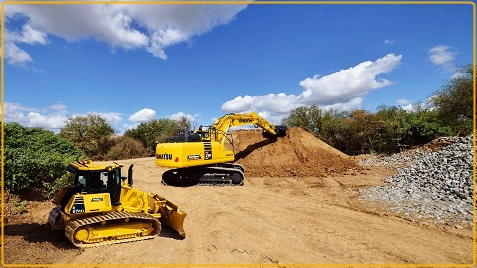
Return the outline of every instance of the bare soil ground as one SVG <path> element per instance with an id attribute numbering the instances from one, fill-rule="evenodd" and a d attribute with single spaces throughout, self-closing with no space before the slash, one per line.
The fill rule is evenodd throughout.
<path id="1" fill-rule="evenodd" d="M 74 248 L 65 237 L 63 231 L 52 231 L 47 223 L 48 212 L 54 205 L 50 202 L 31 201 L 26 204 L 27 213 L 15 214 L 14 210 L 20 206 L 5 198 L 4 244 L 2 249 L 4 264 L 17 266 L 34 264 L 46 267 L 51 264 L 95 266 L 99 267 L 103 265 L 137 267 L 164 265 L 168 266 L 175 265 L 229 266 L 235 264 L 285 267 L 308 264 L 325 265 L 349 264 L 353 265 L 418 264 L 433 266 L 468 264 L 473 263 L 473 230 L 421 221 L 393 214 L 389 209 L 379 204 L 362 201 L 358 198 L 357 189 L 382 185 L 382 179 L 394 174 L 394 170 L 375 168 L 371 169 L 358 166 L 356 160 L 338 151 L 300 129 L 291 128 L 286 136 L 271 144 L 263 141 L 259 131 L 244 130 L 233 132 L 232 138 L 238 162 L 245 166 L 245 186 L 227 187 L 202 186 L 182 187 L 163 186 L 160 175 L 167 169 L 155 166 L 154 157 L 119 161 L 127 165 L 134 164 L 134 182 L 136 187 L 161 195 L 179 206 L 187 215 L 184 225 L 187 237 L 182 239 L 172 230 L 165 227 L 158 236 L 151 240 L 85 249 Z"/>

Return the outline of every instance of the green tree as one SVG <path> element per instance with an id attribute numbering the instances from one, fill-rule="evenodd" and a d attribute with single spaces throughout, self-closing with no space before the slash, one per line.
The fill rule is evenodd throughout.
<path id="1" fill-rule="evenodd" d="M 46 197 L 50 197 L 54 193 L 65 183 L 66 166 L 71 162 L 85 155 L 73 143 L 60 137 L 52 132 L 39 128 L 32 128 L 24 127 L 17 123 L 6 123 L 4 127 L 4 181 L 6 190 L 13 193 L 23 193 L 30 189 L 35 188 L 42 190 Z"/>
<path id="2" fill-rule="evenodd" d="M 100 160 L 104 159 L 112 145 L 111 141 L 114 130 L 107 120 L 99 115 L 89 114 L 88 115 L 71 117 L 66 121 L 65 127 L 60 130 L 60 136 L 71 141 L 83 151 L 92 159 Z"/>
<path id="3" fill-rule="evenodd" d="M 431 109 L 425 109 L 422 104 L 416 104 L 413 111 L 405 113 L 400 122 L 398 130 L 401 137 L 400 143 L 410 145 L 422 145 L 440 136 L 446 136 L 451 134 L 450 127 L 444 125 L 439 116 L 439 112 Z"/>
<path id="4" fill-rule="evenodd" d="M 379 122 L 379 129 L 374 144 L 374 148 L 376 152 L 383 153 L 391 153 L 398 152 L 400 148 L 399 146 L 402 142 L 402 137 L 403 131 L 401 126 L 405 123 L 407 114 L 405 110 L 400 107 L 392 106 L 379 106 L 375 115 L 377 122 Z"/>
<path id="5" fill-rule="evenodd" d="M 323 113 L 321 129 L 318 133 L 317 137 L 328 144 L 346 153 L 347 153 L 345 149 L 346 140 L 349 139 L 349 132 L 350 130 L 347 119 L 348 117 L 348 112 L 344 111 L 340 111 L 335 109 L 325 109 Z"/>
<path id="6" fill-rule="evenodd" d="M 376 116 L 380 127 L 377 134 L 375 144 L 376 151 L 382 153 L 394 153 L 399 151 L 400 147 L 404 146 L 408 147 L 422 145 L 438 137 L 443 136 L 451 135 L 450 127 L 444 125 L 440 119 L 437 110 L 425 108 L 422 103 L 417 103 L 414 107 L 412 111 L 407 111 L 399 107 L 394 106 L 388 107 L 383 106 L 379 107 Z"/>
<path id="7" fill-rule="evenodd" d="M 376 149 L 376 144 L 379 133 L 380 127 L 381 129 L 380 123 L 377 119 L 376 115 L 369 112 L 365 110 L 353 110 L 349 115 L 348 123 L 350 127 L 350 139 L 347 140 L 348 145 L 346 150 L 351 151 L 355 154 L 374 152 Z"/>
<path id="8" fill-rule="evenodd" d="M 127 130 L 124 134 L 124 136 L 133 138 L 138 140 L 142 142 L 144 146 L 149 152 L 150 155 L 154 155 L 157 142 L 163 142 L 166 137 L 178 134 L 180 130 L 180 126 L 178 124 L 176 120 L 161 118 L 163 119 L 155 119 L 149 122 L 140 124 L 134 129 Z"/>
<path id="9" fill-rule="evenodd" d="M 430 109 L 425 109 L 423 105 L 417 104 L 412 112 L 393 106 L 389 107 L 381 106 L 375 114 L 365 110 L 356 110 L 349 112 L 330 109 L 321 110 L 316 107 L 299 107 L 291 111 L 290 116 L 281 121 L 289 126 L 298 126 L 312 133 L 326 143 L 347 154 L 352 155 L 367 153 L 393 153 L 399 151 L 399 145 L 406 145 L 411 146 L 424 144 L 440 136 L 450 135 L 450 128 L 444 125 L 439 119 L 437 111 Z"/>
<path id="10" fill-rule="evenodd" d="M 296 108 L 291 111 L 288 117 L 281 120 L 283 125 L 299 127 L 311 133 L 315 134 L 316 137 L 321 129 L 322 125 L 322 112 L 318 105 L 312 105 L 310 106 L 301 106 Z"/>
<path id="11" fill-rule="evenodd" d="M 187 117 L 183 116 L 178 120 L 176 121 L 177 125 L 178 128 L 180 133 L 184 133 L 190 131 L 192 128 L 192 124 L 190 120 Z"/>
<path id="12" fill-rule="evenodd" d="M 444 85 L 440 89 L 435 92 L 432 98 L 432 101 L 436 108 L 440 119 L 447 125 L 452 127 L 452 128 L 455 133 L 468 134 L 472 132 L 472 124 L 474 115 L 473 110 L 474 98 L 473 100 L 474 83 L 474 67 L 470 64 L 468 64 L 459 68 L 459 72 L 461 75 L 451 79 Z"/>

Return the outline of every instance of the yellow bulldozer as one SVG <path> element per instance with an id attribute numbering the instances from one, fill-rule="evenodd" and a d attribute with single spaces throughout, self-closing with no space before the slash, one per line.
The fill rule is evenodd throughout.
<path id="1" fill-rule="evenodd" d="M 186 216 L 175 204 L 156 194 L 148 193 L 132 186 L 133 182 L 132 173 L 133 165 L 129 166 L 127 178 L 121 176 L 121 168 L 125 165 L 116 163 L 109 165 L 97 165 L 89 160 L 70 163 L 67 168 L 74 176 L 74 185 L 60 190 L 53 199 L 55 206 L 49 213 L 48 220 L 53 229 L 65 229 L 65 234 L 68 240 L 76 247 L 91 247 L 110 244 L 129 242 L 154 238 L 161 230 L 161 223 L 177 231 L 181 237 L 185 237 L 183 222 Z"/>
<path id="2" fill-rule="evenodd" d="M 162 176 L 162 182 L 167 185 L 180 186 L 203 185 L 228 185 L 232 186 L 243 185 L 244 177 L 244 169 L 242 165 L 235 163 L 235 155 L 233 151 L 226 148 L 225 143 L 228 139 L 227 133 L 231 127 L 250 125 L 262 128 L 262 133 L 263 137 L 271 142 L 275 141 L 278 137 L 282 137 L 286 135 L 287 127 L 274 125 L 254 112 L 238 114 L 233 113 L 225 115 L 215 121 L 212 126 L 208 126 L 206 131 L 199 128 L 199 130 L 193 132 L 180 134 L 166 139 L 164 143 L 158 143 L 156 147 L 155 162 L 157 166 L 173 168 L 164 172 Z"/>

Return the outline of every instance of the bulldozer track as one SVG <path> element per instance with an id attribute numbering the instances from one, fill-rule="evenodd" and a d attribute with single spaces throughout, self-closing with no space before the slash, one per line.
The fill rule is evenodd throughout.
<path id="1" fill-rule="evenodd" d="M 65 235 L 70 242 L 77 247 L 83 248 L 92 247 L 98 247 L 98 246 L 115 244 L 133 242 L 142 240 L 153 239 L 155 235 L 159 233 L 161 229 L 161 224 L 159 220 L 150 215 L 142 213 L 134 213 L 122 211 L 123 212 L 112 212 L 105 214 L 90 217 L 86 218 L 73 220 L 68 223 L 65 229 Z M 84 243 L 78 242 L 74 239 L 74 235 L 76 231 L 80 227 L 113 220 L 120 220 L 122 219 L 126 219 L 143 220 L 152 221 L 154 225 L 154 231 L 146 236 L 136 236 L 130 237 L 122 236 L 106 237 L 101 241 L 90 243 Z"/>

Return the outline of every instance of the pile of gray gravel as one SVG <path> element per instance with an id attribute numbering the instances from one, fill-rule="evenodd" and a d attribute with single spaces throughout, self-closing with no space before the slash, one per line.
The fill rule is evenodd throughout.
<path id="1" fill-rule="evenodd" d="M 455 142 L 435 152 L 427 149 L 418 149 L 385 157 L 371 157 L 360 162 L 365 166 L 373 166 L 404 167 L 399 169 L 398 173 L 383 180 L 389 185 L 364 189 L 360 189 L 362 199 L 381 202 L 389 206 L 393 211 L 415 218 L 434 221 L 440 223 L 454 224 L 455 227 L 459 228 L 472 225 L 473 215 L 473 194 L 474 188 L 473 179 L 473 139 L 471 135 L 466 137 L 450 137 L 445 140 Z"/>

